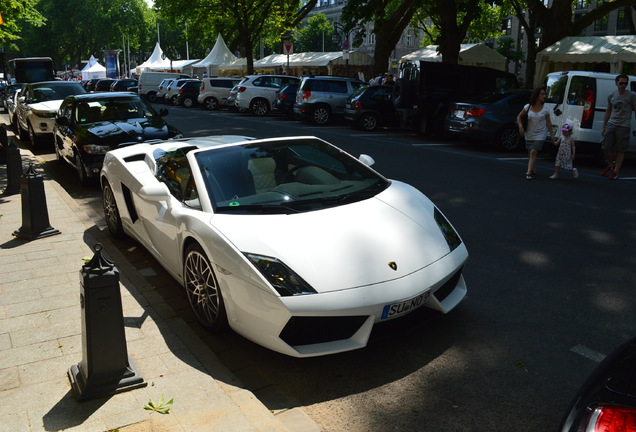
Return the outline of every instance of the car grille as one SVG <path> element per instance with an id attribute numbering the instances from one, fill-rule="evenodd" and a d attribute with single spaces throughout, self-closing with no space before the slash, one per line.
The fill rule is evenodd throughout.
<path id="1" fill-rule="evenodd" d="M 433 294 L 437 300 L 441 303 L 454 289 L 457 284 L 462 272 L 463 266 L 443 285 L 434 292 Z"/>
<path id="2" fill-rule="evenodd" d="M 353 336 L 364 323 L 368 317 L 366 316 L 346 316 L 344 317 L 292 317 L 288 322 L 280 335 L 281 339 L 291 346 L 306 345 L 329 342 L 347 339 Z"/>

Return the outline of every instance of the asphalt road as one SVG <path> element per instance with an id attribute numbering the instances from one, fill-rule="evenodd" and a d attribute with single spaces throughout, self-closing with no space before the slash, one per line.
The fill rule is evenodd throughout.
<path id="1" fill-rule="evenodd" d="M 636 298 L 634 294 L 636 275 L 636 158 L 628 159 L 620 181 L 612 182 L 598 176 L 599 166 L 591 159 L 576 160 L 581 177 L 550 180 L 554 159 L 546 153 L 540 158 L 537 179 L 525 181 L 525 154 L 503 154 L 487 146 L 423 138 L 405 131 L 385 130 L 370 134 L 353 129 L 341 121 L 323 128 L 275 117 L 260 118 L 228 111 L 213 112 L 173 107 L 167 119 L 187 135 L 238 134 L 259 137 L 301 135 L 317 135 L 356 155 L 367 153 L 377 161 L 374 167 L 385 176 L 413 184 L 429 196 L 454 224 L 468 247 L 470 257 L 464 273 L 470 293 L 461 305 L 446 316 L 420 312 L 407 323 L 380 331 L 368 348 L 343 354 L 309 359 L 293 359 L 261 348 L 232 333 L 218 337 L 205 334 L 190 317 L 191 326 L 272 411 L 300 405 L 325 431 L 536 431 L 555 430 L 575 391 L 604 355 L 636 333 Z M 132 241 L 117 243 L 139 267 L 147 268 L 147 276 L 178 313 L 189 316 L 187 301 L 175 281 L 165 277 L 157 263 Z M 98 189 L 77 187 L 75 173 L 69 168 L 48 161 L 43 165 L 48 174 L 60 182 L 77 200 L 100 210 Z M 45 160 L 53 160 L 52 147 L 35 151 Z"/>

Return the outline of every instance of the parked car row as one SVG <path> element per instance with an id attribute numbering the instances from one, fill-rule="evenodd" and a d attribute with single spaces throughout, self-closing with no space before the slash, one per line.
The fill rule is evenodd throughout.
<path id="1" fill-rule="evenodd" d="M 156 101 L 189 107 L 198 105 L 210 110 L 226 107 L 258 116 L 264 116 L 274 112 L 291 118 L 304 119 L 316 125 L 326 125 L 334 118 L 343 118 L 355 126 L 367 131 L 372 131 L 380 127 L 396 128 L 415 127 L 407 109 L 403 108 L 396 102 L 402 90 L 393 85 L 371 85 L 354 78 L 331 76 L 308 76 L 300 78 L 286 75 L 265 75 L 249 75 L 241 79 L 224 77 L 205 78 L 201 80 L 172 77 L 164 79 L 157 88 Z M 460 137 L 469 141 L 481 141 L 495 144 L 503 150 L 512 151 L 521 149 L 524 143 L 516 125 L 516 117 L 530 97 L 530 90 L 511 89 L 487 90 L 480 94 L 475 91 L 466 99 L 446 103 L 439 117 L 439 124 L 436 129 L 448 136 Z"/>
<path id="2" fill-rule="evenodd" d="M 82 81 L 82 85 L 87 92 L 123 91 L 132 91 L 136 88 L 138 84 L 137 80 L 132 78 L 119 79 L 99 78 Z"/>

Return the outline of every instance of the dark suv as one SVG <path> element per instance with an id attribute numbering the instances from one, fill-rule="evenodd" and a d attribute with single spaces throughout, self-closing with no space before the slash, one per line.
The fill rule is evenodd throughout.
<path id="1" fill-rule="evenodd" d="M 342 116 L 348 99 L 352 94 L 367 83 L 360 80 L 352 78 L 331 76 L 310 76 L 302 78 L 296 96 L 296 102 L 294 106 L 294 112 L 298 115 L 306 118 L 318 125 L 323 125 L 328 123 L 332 116 L 337 115 Z"/>
<path id="2" fill-rule="evenodd" d="M 182 105 L 185 107 L 189 108 L 196 104 L 200 91 L 201 85 L 201 81 L 188 81 L 183 84 L 179 89 L 174 100 L 173 105 Z"/>

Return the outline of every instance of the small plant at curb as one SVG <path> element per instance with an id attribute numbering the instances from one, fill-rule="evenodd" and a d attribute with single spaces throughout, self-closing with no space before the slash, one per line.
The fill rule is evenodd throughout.
<path id="1" fill-rule="evenodd" d="M 155 403 L 151 398 L 148 403 L 144 407 L 144 409 L 157 412 L 161 414 L 168 414 L 173 404 L 173 398 L 167 401 L 164 400 L 164 396 L 161 394 L 159 401 Z"/>

